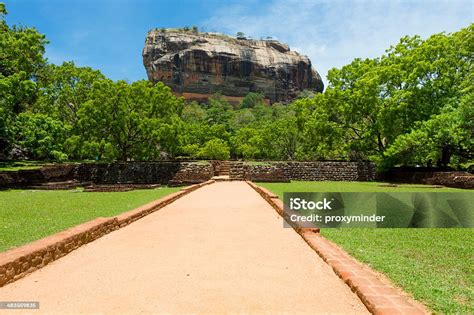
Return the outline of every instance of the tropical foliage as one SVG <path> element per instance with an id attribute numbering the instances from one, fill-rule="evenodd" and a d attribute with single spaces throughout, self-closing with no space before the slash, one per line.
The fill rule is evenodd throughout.
<path id="1" fill-rule="evenodd" d="M 373 160 L 383 169 L 397 165 L 437 165 L 441 167 L 458 166 L 473 160 L 474 144 L 473 53 L 473 25 L 452 34 L 436 34 L 425 40 L 417 36 L 403 38 L 379 58 L 355 60 L 342 68 L 329 70 L 327 91 L 318 95 L 305 90 L 292 103 L 268 105 L 261 94 L 251 92 L 238 104 L 230 104 L 223 95 L 216 94 L 206 103 L 187 102 L 174 96 L 170 89 L 162 83 L 112 81 L 96 70 L 66 62 L 61 65 L 49 64 L 44 56 L 47 39 L 34 28 L 8 26 L 4 19 L 6 12 L 4 5 L 0 5 L 0 154 L 7 156 L 12 149 L 22 150 L 29 158 L 51 160 L 151 160 L 174 157 L 209 159 L 243 158 L 249 159 L 315 160 L 320 159 Z"/>

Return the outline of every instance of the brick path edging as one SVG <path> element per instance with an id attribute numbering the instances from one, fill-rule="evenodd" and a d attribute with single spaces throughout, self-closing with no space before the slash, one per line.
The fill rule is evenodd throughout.
<path id="1" fill-rule="evenodd" d="M 375 272 L 368 267 L 358 261 L 346 252 L 323 237 L 319 233 L 319 229 L 309 229 L 295 224 L 291 224 L 294 229 L 304 240 L 327 264 L 331 266 L 333 270 L 358 296 L 370 312 L 374 314 L 411 314 L 429 314 L 430 312 L 421 304 L 399 293 L 395 287 L 385 281 L 380 280 Z M 272 192 L 249 181 L 246 182 L 257 192 L 289 223 L 288 215 L 283 210 L 283 202 Z"/>
<path id="2" fill-rule="evenodd" d="M 305 233 L 318 234 L 320 229 L 312 227 L 312 225 L 304 222 L 292 222 L 289 218 L 289 214 L 283 211 L 283 202 L 278 198 L 279 197 L 265 188 L 257 185 L 250 181 L 246 181 L 248 185 L 249 185 L 266 200 L 287 223 L 299 234 Z"/>
<path id="3" fill-rule="evenodd" d="M 44 238 L 7 251 L 0 254 L 0 287 L 15 281 L 31 273 L 64 256 L 72 251 L 109 233 L 125 226 L 147 215 L 160 209 L 187 194 L 205 185 L 214 183 L 213 179 L 205 182 L 186 187 L 177 192 L 172 193 L 152 202 L 111 218 L 100 217 Z"/>

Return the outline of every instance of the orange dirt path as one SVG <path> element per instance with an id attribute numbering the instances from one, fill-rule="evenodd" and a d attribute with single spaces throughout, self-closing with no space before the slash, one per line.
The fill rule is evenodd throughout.
<path id="1" fill-rule="evenodd" d="M 282 218 L 250 187 L 244 182 L 218 182 L 199 189 L 154 213 L 82 247 L 26 277 L 0 289 L 0 301 L 40 301 L 40 311 L 28 310 L 32 314 L 45 313 L 108 313 L 112 314 L 127 313 L 258 313 L 361 314 L 369 312 L 356 295 L 337 277 L 329 266 L 313 251 L 293 229 L 283 228 Z M 22 313 L 17 310 L 7 311 L 1 313 Z"/>

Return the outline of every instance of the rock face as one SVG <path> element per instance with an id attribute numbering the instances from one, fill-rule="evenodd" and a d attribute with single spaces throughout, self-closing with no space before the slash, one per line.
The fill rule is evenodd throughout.
<path id="1" fill-rule="evenodd" d="M 259 92 L 272 102 L 292 100 L 301 90 L 307 89 L 319 92 L 323 91 L 323 84 L 320 76 L 312 67 L 309 58 L 289 49 L 288 45 L 272 40 L 256 40 L 238 39 L 219 34 L 172 30 L 160 30 L 156 29 L 148 32 L 143 53 L 143 60 L 149 80 L 154 82 L 161 81 L 172 88 L 175 93 L 186 96 L 197 95 L 208 95 L 218 92 L 231 97 L 242 97 L 251 92 Z"/>

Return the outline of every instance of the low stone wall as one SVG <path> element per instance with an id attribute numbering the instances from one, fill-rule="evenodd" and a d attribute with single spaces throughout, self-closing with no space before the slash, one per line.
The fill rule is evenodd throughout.
<path id="1" fill-rule="evenodd" d="M 474 175 L 468 172 L 456 171 L 440 171 L 434 168 L 407 168 L 395 168 L 389 171 L 379 174 L 378 175 L 377 179 L 383 181 L 398 183 L 424 184 L 435 185 L 439 185 L 456 188 L 474 189 Z"/>
<path id="2" fill-rule="evenodd" d="M 101 163 L 67 164 L 54 165 L 37 170 L 29 170 L 14 172 L 0 172 L 0 188 L 30 187 L 47 182 L 75 181 L 81 183 L 100 185 L 129 184 L 143 184 L 182 185 L 199 183 L 211 179 L 219 170 L 222 161 L 213 161 L 209 162 L 203 161 L 158 161 L 156 162 L 133 162 Z M 231 180 L 247 180 L 267 182 L 286 182 L 293 180 L 322 181 L 326 180 L 337 181 L 369 181 L 375 179 L 375 167 L 373 163 L 367 162 L 329 161 L 301 162 L 291 162 L 281 161 L 258 163 L 253 163 L 233 161 L 229 163 L 229 175 Z"/>
<path id="3" fill-rule="evenodd" d="M 6 171 L 0 172 L 0 188 L 17 187 L 32 186 L 41 183 L 53 181 L 65 181 L 71 179 L 74 175 L 74 165 L 70 164 L 65 164 L 63 165 L 46 166 L 40 169 L 27 170 L 11 171 Z"/>
<path id="4" fill-rule="evenodd" d="M 181 162 L 173 161 L 165 162 L 146 162 L 100 163 L 80 164 L 75 167 L 72 179 L 82 182 L 91 182 L 95 184 L 117 184 L 124 183 L 147 184 L 167 184 L 178 172 L 181 167 Z"/>
<path id="5" fill-rule="evenodd" d="M 170 186 L 175 186 L 200 183 L 211 179 L 214 175 L 214 166 L 210 163 L 204 162 L 184 162 L 180 163 L 180 167 L 178 171 L 174 175 L 172 179 L 168 183 Z"/>
<path id="6" fill-rule="evenodd" d="M 289 179 L 294 180 L 321 181 L 331 180 L 332 181 L 369 181 L 375 179 L 375 165 L 370 162 L 340 161 L 316 161 L 314 162 L 276 162 L 276 164 Z"/>
<path id="7" fill-rule="evenodd" d="M 223 163 L 223 161 L 219 160 L 211 160 L 210 162 L 213 168 L 213 172 L 214 176 L 217 176 L 219 173 L 220 168 Z"/>
<path id="8" fill-rule="evenodd" d="M 267 164 L 256 165 L 248 164 L 244 164 L 243 168 L 244 170 L 244 179 L 259 182 L 288 182 L 290 181 L 289 177 L 284 174 L 282 169 L 276 165 L 271 164 L 265 165 Z"/>
<path id="9" fill-rule="evenodd" d="M 214 174 L 213 164 L 206 162 L 159 161 L 155 162 L 133 162 L 101 163 L 65 164 L 44 167 L 36 170 L 5 171 L 0 173 L 0 188 L 17 188 L 30 187 L 49 182 L 77 181 L 78 183 L 82 183 L 102 185 L 123 184 L 142 184 L 183 185 L 199 183 L 211 179 Z"/>
<path id="10" fill-rule="evenodd" d="M 258 181 L 264 181 L 285 182 L 291 180 L 322 181 L 330 180 L 333 181 L 369 181 L 375 179 L 375 165 L 370 162 L 330 161 L 298 162 L 276 161 L 260 164 L 253 164 L 244 162 L 242 166 L 232 165 L 242 162 L 233 162 L 231 165 L 231 179 L 241 177 L 247 180 Z"/>
<path id="11" fill-rule="evenodd" d="M 229 178 L 233 180 L 243 180 L 245 175 L 245 172 L 244 163 L 240 161 L 231 161 L 229 164 Z"/>
<path id="12" fill-rule="evenodd" d="M 424 180 L 423 183 L 433 185 L 440 185 L 448 187 L 468 189 L 474 189 L 474 175 L 467 173 L 440 173 L 435 174 L 430 178 Z"/>

